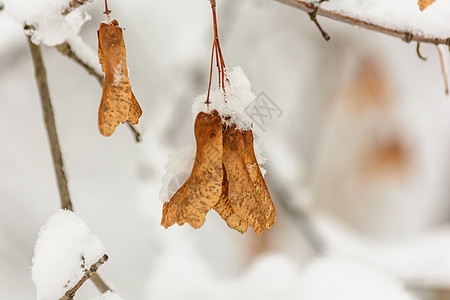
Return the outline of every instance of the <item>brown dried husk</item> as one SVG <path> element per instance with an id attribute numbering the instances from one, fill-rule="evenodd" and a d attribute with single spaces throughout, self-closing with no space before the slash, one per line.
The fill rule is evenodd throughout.
<path id="1" fill-rule="evenodd" d="M 244 143 L 244 157 L 248 172 L 258 195 L 262 202 L 263 210 L 266 211 L 266 227 L 270 228 L 274 225 L 276 218 L 276 210 L 264 179 L 257 161 L 254 150 L 254 143 L 253 134 L 251 130 L 247 131 L 242 132 Z"/>
<path id="2" fill-rule="evenodd" d="M 419 0 L 418 4 L 420 8 L 421 12 L 422 11 L 425 9 L 434 2 L 436 1 L 434 0 Z"/>
<path id="3" fill-rule="evenodd" d="M 231 206 L 230 201 L 228 196 L 228 192 L 229 184 L 227 178 L 225 167 L 223 165 L 223 178 L 222 191 L 220 199 L 214 207 L 214 209 L 222 218 L 227 224 L 231 228 L 236 230 L 242 234 L 246 232 L 248 227 L 248 223 L 247 223 L 237 215 Z"/>
<path id="4" fill-rule="evenodd" d="M 231 207 L 238 217 L 251 226 L 257 234 L 262 234 L 266 227 L 266 220 L 267 210 L 264 206 L 257 192 L 248 172 L 244 156 L 244 140 L 241 131 L 236 129 L 234 125 L 226 130 L 223 135 L 223 162 L 226 172 L 229 185 L 228 188 L 228 197 Z"/>
<path id="5" fill-rule="evenodd" d="M 123 32 L 115 19 L 111 24 L 101 23 L 97 33 L 99 45 L 98 52 L 100 62 L 102 66 L 102 70 L 105 74 L 102 96 L 98 114 L 98 127 L 102 135 L 107 136 L 112 135 L 118 125 L 127 121 L 133 124 L 137 124 L 142 113 L 142 111 L 132 91 L 128 75 L 128 70 L 126 62 L 126 50 L 123 38 Z"/>
<path id="6" fill-rule="evenodd" d="M 195 134 L 197 145 L 197 150 L 193 168 L 190 176 L 170 200 L 164 204 L 161 225 L 167 228 L 178 222 L 180 226 L 188 222 L 193 228 L 200 228 L 204 223 L 207 212 L 216 205 L 220 198 L 222 193 L 223 179 L 222 156 L 223 150 L 222 142 L 223 138 L 222 133 L 222 122 L 216 111 L 211 114 L 201 112 L 197 116 L 194 127 Z"/>

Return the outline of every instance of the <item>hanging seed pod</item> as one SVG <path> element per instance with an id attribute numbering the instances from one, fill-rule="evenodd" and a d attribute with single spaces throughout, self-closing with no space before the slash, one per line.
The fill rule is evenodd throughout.
<path id="1" fill-rule="evenodd" d="M 270 228 L 274 225 L 276 218 L 276 210 L 272 200 L 267 186 L 263 177 L 254 152 L 253 134 L 251 130 L 247 131 L 243 131 L 242 134 L 244 142 L 244 157 L 248 172 L 258 195 L 262 202 L 263 210 L 267 212 L 265 218 L 266 220 L 266 227 Z"/>
<path id="2" fill-rule="evenodd" d="M 201 112 L 197 116 L 194 127 L 195 134 L 197 145 L 197 150 L 194 165 L 190 176 L 170 200 L 164 204 L 161 225 L 167 228 L 178 222 L 180 226 L 187 222 L 194 228 L 198 228 L 203 225 L 207 212 L 216 205 L 220 198 L 222 191 L 223 176 L 222 159 L 223 148 L 222 145 L 222 124 L 221 119 L 216 111 L 211 114 Z"/>
<path id="3" fill-rule="evenodd" d="M 105 77 L 101 101 L 98 114 L 98 125 L 100 133 L 106 137 L 112 135 L 118 125 L 127 121 L 133 124 L 137 124 L 142 113 L 142 111 L 132 91 L 128 75 L 128 70 L 126 62 L 126 50 L 124 42 L 122 29 L 118 26 L 118 22 L 115 20 L 109 24 L 101 23 L 97 33 L 99 45 L 98 52 L 99 58 Z"/>
<path id="4" fill-rule="evenodd" d="M 240 130 L 236 130 L 235 124 L 224 132 L 223 139 L 223 162 L 226 172 L 229 185 L 228 194 L 228 198 L 231 206 L 235 213 L 246 223 L 253 227 L 257 234 L 262 234 L 266 227 L 266 210 L 262 204 L 262 202 L 257 193 L 249 174 L 244 158 L 244 140 Z"/>

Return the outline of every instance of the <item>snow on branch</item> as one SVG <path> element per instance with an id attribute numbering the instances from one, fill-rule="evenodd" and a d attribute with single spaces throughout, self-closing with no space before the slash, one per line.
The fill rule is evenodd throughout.
<path id="1" fill-rule="evenodd" d="M 92 0 L 72 0 L 71 2 L 70 0 L 69 6 L 63 10 L 62 14 L 65 15 L 69 14 L 70 12 L 79 7 L 85 4 L 94 1 Z"/>
<path id="2" fill-rule="evenodd" d="M 421 13 L 417 1 L 405 0 L 390 1 L 392 0 L 366 1 L 340 0 L 329 0 L 319 4 L 318 0 L 314 1 L 308 0 L 274 0 L 282 3 L 297 8 L 310 14 L 326 17 L 330 19 L 382 33 L 401 39 L 407 42 L 415 41 L 423 43 L 442 44 L 450 46 L 450 25 L 446 18 L 450 12 L 450 5 L 449 1 L 438 1 Z"/>

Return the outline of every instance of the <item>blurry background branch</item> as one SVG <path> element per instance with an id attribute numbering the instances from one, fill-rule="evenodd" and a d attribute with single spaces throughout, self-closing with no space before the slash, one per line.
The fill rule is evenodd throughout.
<path id="1" fill-rule="evenodd" d="M 436 44 L 442 44 L 450 46 L 450 38 L 426 37 L 419 34 L 413 34 L 413 33 L 396 30 L 390 28 L 377 25 L 368 21 L 358 19 L 350 17 L 331 11 L 322 8 L 316 4 L 298 0 L 274 0 L 279 2 L 299 9 L 309 14 L 313 13 L 315 15 L 321 16 L 344 23 L 364 28 L 398 38 L 406 42 L 416 41 L 416 42 Z"/>

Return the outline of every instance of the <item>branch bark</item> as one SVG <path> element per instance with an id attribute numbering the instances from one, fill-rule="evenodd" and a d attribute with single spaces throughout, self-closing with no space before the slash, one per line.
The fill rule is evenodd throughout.
<path id="1" fill-rule="evenodd" d="M 274 0 L 276 1 L 299 9 L 305 12 L 309 13 L 313 11 L 317 8 L 316 14 L 333 20 L 367 29 L 378 32 L 398 38 L 406 42 L 416 41 L 421 43 L 442 44 L 450 46 L 450 37 L 446 38 L 428 37 L 418 34 L 414 34 L 381 26 L 367 21 L 345 16 L 341 14 L 321 8 L 321 7 L 314 4 L 299 0 Z"/>
<path id="2" fill-rule="evenodd" d="M 105 254 L 93 265 L 87 270 L 86 269 L 85 274 L 75 286 L 71 289 L 66 292 L 64 296 L 59 299 L 60 300 L 72 300 L 79 289 L 89 278 L 93 279 L 93 275 L 98 273 L 96 273 L 100 266 L 105 263 L 108 259 L 108 256 Z M 108 288 L 105 292 L 109 290 Z"/>
<path id="3" fill-rule="evenodd" d="M 73 208 L 68 188 L 67 179 L 64 170 L 63 160 L 56 128 L 53 110 L 48 85 L 46 72 L 42 57 L 40 46 L 34 44 L 28 35 L 28 44 L 30 49 L 35 70 L 35 76 L 39 91 L 46 129 L 49 140 L 52 155 L 53 163 L 56 175 L 60 197 L 61 204 L 61 208 L 73 211 Z"/>

